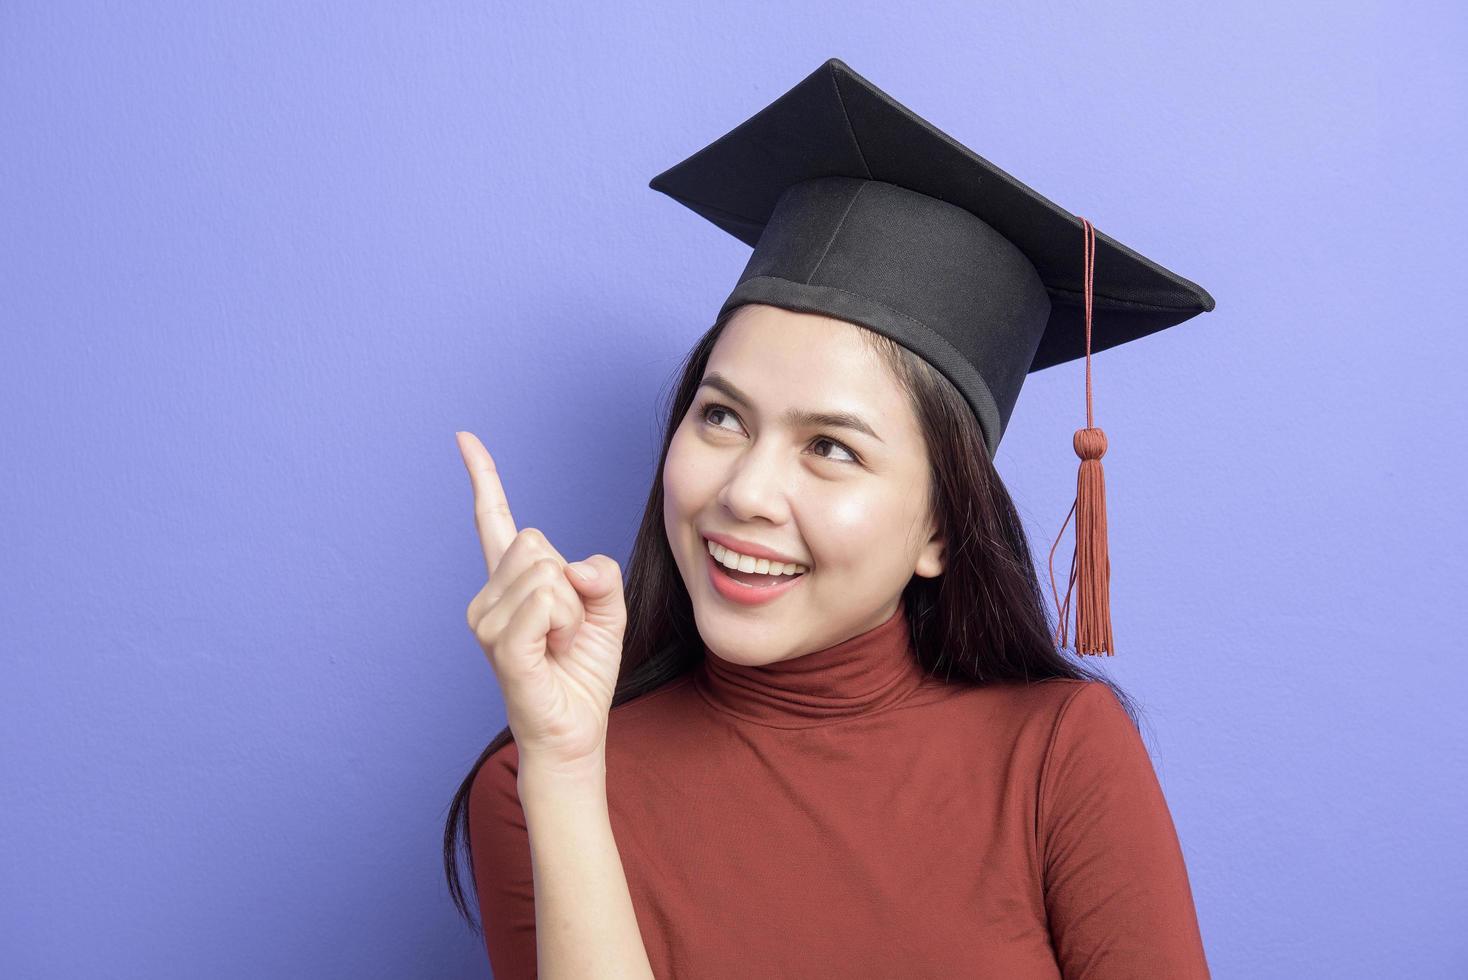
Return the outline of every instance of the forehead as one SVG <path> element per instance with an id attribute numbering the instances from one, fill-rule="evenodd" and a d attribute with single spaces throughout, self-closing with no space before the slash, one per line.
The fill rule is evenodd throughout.
<path id="1" fill-rule="evenodd" d="M 710 355 L 706 370 L 727 376 L 756 402 L 776 408 L 792 405 L 808 409 L 854 411 L 867 417 L 882 431 L 880 423 L 895 412 L 910 411 L 905 394 L 882 357 L 863 339 L 864 328 L 830 317 L 757 304 L 741 307 L 726 325 Z"/>

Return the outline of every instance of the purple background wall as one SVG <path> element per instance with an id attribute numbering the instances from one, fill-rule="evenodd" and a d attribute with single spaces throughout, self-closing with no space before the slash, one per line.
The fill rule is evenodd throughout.
<path id="1" fill-rule="evenodd" d="M 1462 653 L 1463 521 L 1463 14 L 1438 6 L 1343 3 L 780 4 L 193 3 L 10 3 L 0 6 L 0 756 L 0 974 L 16 977 L 476 977 L 489 973 L 481 945 L 452 915 L 437 863 L 443 811 L 460 776 L 504 719 L 493 676 L 462 617 L 484 574 L 453 431 L 472 429 L 497 453 L 520 525 L 542 527 L 569 557 L 604 551 L 624 560 L 653 466 L 656 398 L 742 269 L 748 249 L 645 185 L 835 55 L 1003 168 L 1214 293 L 1217 312 L 1095 359 L 1097 417 L 1112 442 L 1106 463 L 1119 655 L 1104 666 L 1146 705 L 1148 738 L 1185 848 L 1211 962 L 1218 977 L 1448 977 L 1468 974 Z M 1082 366 L 1073 363 L 1030 378 L 998 458 L 1044 561 L 1075 491 L 1071 433 L 1084 419 Z"/>

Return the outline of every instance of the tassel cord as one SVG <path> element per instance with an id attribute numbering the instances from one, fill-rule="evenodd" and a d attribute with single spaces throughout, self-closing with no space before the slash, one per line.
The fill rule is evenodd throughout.
<path id="1" fill-rule="evenodd" d="M 1073 446 L 1080 460 L 1076 496 L 1055 543 L 1062 537 L 1073 513 L 1076 520 L 1075 543 L 1065 600 L 1063 604 L 1056 593 L 1053 568 L 1055 544 L 1050 550 L 1050 573 L 1052 593 L 1056 601 L 1059 625 L 1056 640 L 1059 648 L 1067 646 L 1067 627 L 1070 616 L 1072 590 L 1076 592 L 1074 645 L 1078 655 L 1114 655 L 1115 649 L 1109 606 L 1110 578 L 1104 475 L 1101 459 L 1108 447 L 1105 433 L 1094 424 L 1091 357 L 1094 259 L 1095 255 L 1094 226 L 1083 217 L 1084 282 L 1086 426 L 1073 434 Z"/>

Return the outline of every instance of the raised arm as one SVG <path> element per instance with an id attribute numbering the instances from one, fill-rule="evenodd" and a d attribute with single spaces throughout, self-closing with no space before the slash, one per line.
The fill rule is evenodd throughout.
<path id="1" fill-rule="evenodd" d="M 544 980 L 591 980 L 653 977 L 611 829 L 606 796 L 605 750 L 610 707 L 619 670 L 627 617 L 620 566 L 602 554 L 570 565 L 538 529 L 517 530 L 493 458 L 473 434 L 459 433 L 459 446 L 473 486 L 475 517 L 489 579 L 470 602 L 465 617 L 492 666 L 503 695 L 516 764 L 514 802 L 506 784 L 508 753 L 498 753 L 482 766 L 470 796 L 471 839 L 482 917 L 498 920 L 485 926 L 488 951 L 498 980 L 538 976 Z M 534 908 L 534 960 L 526 951 L 526 900 Z"/>

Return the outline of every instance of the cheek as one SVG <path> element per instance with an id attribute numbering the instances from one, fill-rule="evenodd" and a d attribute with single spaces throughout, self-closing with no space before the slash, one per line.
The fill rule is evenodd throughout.
<path id="1" fill-rule="evenodd" d="M 811 506 L 800 511 L 800 528 L 816 562 L 847 568 L 865 568 L 873 571 L 888 562 L 903 562 L 912 546 L 909 540 L 912 517 L 907 503 L 873 483 L 869 489 L 834 491 L 809 502 Z"/>
<path id="2" fill-rule="evenodd" d="M 870 563 L 875 555 L 887 554 L 901 547 L 896 541 L 900 530 L 897 526 L 900 521 L 896 507 L 877 493 L 848 490 L 831 492 L 809 501 L 813 506 L 802 509 L 799 520 L 803 534 L 818 564 L 823 562 L 838 565 Z"/>
<path id="3" fill-rule="evenodd" d="M 670 443 L 663 470 L 663 490 L 665 501 L 665 513 L 669 518 L 676 517 L 689 518 L 702 508 L 712 482 L 711 467 L 700 465 L 698 443 L 686 430 L 686 426 L 682 426 L 675 433 Z"/>

